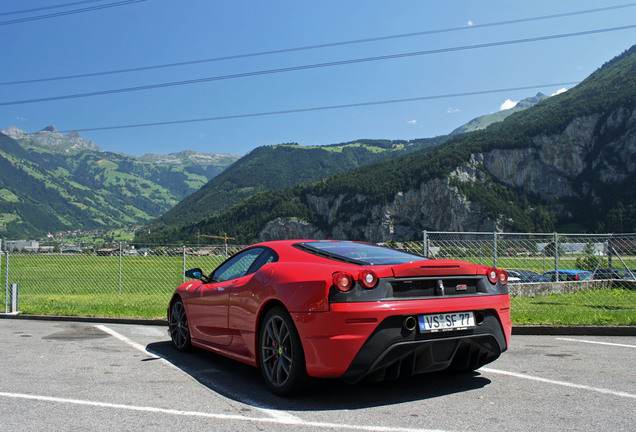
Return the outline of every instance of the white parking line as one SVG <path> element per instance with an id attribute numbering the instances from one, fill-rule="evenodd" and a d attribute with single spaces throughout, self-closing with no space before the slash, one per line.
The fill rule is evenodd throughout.
<path id="1" fill-rule="evenodd" d="M 620 347 L 632 348 L 636 348 L 636 345 L 624 344 L 613 343 L 596 341 L 579 339 L 567 338 L 557 338 L 559 337 L 555 338 L 558 340 L 574 342 L 586 343 L 591 344 L 595 344 Z"/>
<path id="2" fill-rule="evenodd" d="M 152 358 L 160 360 L 190 377 L 186 372 L 171 363 L 165 359 L 150 352 L 142 345 L 113 330 L 106 326 L 102 325 L 95 325 L 96 328 L 110 335 L 136 349 Z M 283 411 L 259 407 L 258 404 L 251 401 L 244 401 L 244 403 L 248 403 L 265 414 L 269 415 L 286 423 L 291 423 L 302 422 L 302 420 L 296 416 Z"/>
<path id="3" fill-rule="evenodd" d="M 94 327 L 108 334 L 138 350 L 152 358 L 157 358 L 155 359 L 161 358 L 151 353 L 142 345 L 137 343 L 104 325 L 95 325 Z"/>
<path id="4" fill-rule="evenodd" d="M 541 382 L 573 388 L 581 389 L 620 397 L 636 399 L 636 395 L 630 393 L 594 387 L 578 384 L 555 380 L 535 376 L 500 370 L 482 367 L 479 371 L 504 375 L 510 376 L 523 379 Z"/>
<path id="5" fill-rule="evenodd" d="M 268 424 L 291 425 L 305 427 L 321 428 L 335 430 L 354 430 L 374 432 L 449 432 L 437 429 L 420 429 L 378 426 L 372 426 L 318 422 L 304 421 L 300 419 L 279 418 L 247 417 L 239 415 L 219 414 L 194 411 L 188 411 L 151 407 L 119 404 L 73 399 L 15 393 L 0 392 L 0 397 L 17 399 L 32 400 L 44 402 L 77 405 L 142 412 L 158 414 L 204 418 L 219 420 L 226 420 Z"/>

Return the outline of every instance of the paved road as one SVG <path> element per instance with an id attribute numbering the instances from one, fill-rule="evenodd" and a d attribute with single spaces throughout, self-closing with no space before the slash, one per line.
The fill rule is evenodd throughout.
<path id="1" fill-rule="evenodd" d="M 402 431 L 421 430 L 460 431 L 636 431 L 636 337 L 596 337 L 514 336 L 512 348 L 495 362 L 470 375 L 424 375 L 408 380 L 350 386 L 336 381 L 325 382 L 309 395 L 288 399 L 272 396 L 266 389 L 257 370 L 200 350 L 187 354 L 178 353 L 171 348 L 164 328 L 155 326 L 0 319 L 0 431 L 139 431 L 209 430 L 214 431 Z"/>

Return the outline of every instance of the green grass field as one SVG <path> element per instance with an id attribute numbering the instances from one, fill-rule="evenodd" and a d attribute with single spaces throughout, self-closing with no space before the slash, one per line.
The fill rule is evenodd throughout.
<path id="1" fill-rule="evenodd" d="M 513 323 L 519 325 L 527 324 L 540 325 L 636 325 L 636 291 L 625 289 L 611 289 L 607 290 L 583 291 L 572 294 L 553 294 L 543 297 L 537 297 L 515 298 L 511 299 L 511 313 Z"/>
<path id="2" fill-rule="evenodd" d="M 74 255 L 52 255 L 12 254 L 9 259 L 9 283 L 19 283 L 19 308 L 22 313 L 29 314 L 150 318 L 158 318 L 165 317 L 167 304 L 173 291 L 184 279 L 183 275 L 184 263 L 183 256 L 122 257 L 120 270 L 120 259 L 116 256 Z M 225 258 L 221 257 L 195 257 L 187 256 L 185 269 L 199 267 L 208 273 Z M 5 281 L 5 258 L 3 258 L 1 281 Z M 2 294 L 4 301 L 4 288 Z"/>
<path id="3" fill-rule="evenodd" d="M 108 317 L 165 318 L 167 304 L 174 289 L 184 280 L 183 269 L 199 267 L 207 273 L 218 265 L 225 257 L 204 257 L 186 256 L 185 265 L 183 255 L 163 256 L 124 256 L 121 259 L 117 256 L 32 254 L 11 254 L 9 258 L 9 283 L 19 283 L 19 309 L 23 314 Z M 512 318 L 514 324 L 577 325 L 636 325 L 636 291 L 625 289 L 611 289 L 537 297 L 512 299 Z M 0 299 L 5 302 L 6 256 L 2 255 L 0 275 L 1 288 Z M 544 262 L 537 258 L 527 263 L 522 268 L 538 268 Z M 521 268 L 518 260 L 510 268 Z"/>

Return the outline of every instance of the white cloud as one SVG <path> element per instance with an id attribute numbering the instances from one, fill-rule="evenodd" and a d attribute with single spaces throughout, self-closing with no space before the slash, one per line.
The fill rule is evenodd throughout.
<path id="1" fill-rule="evenodd" d="M 473 26 L 474 24 L 475 23 L 471 20 L 470 19 L 467 23 L 468 26 Z"/>
<path id="2" fill-rule="evenodd" d="M 411 125 L 415 125 L 417 124 L 417 120 L 408 120 L 407 123 Z"/>
<path id="3" fill-rule="evenodd" d="M 447 107 L 447 112 L 448 114 L 452 114 L 460 112 L 460 109 L 456 108 L 449 107 L 448 109 Z"/>
<path id="4" fill-rule="evenodd" d="M 507 99 L 505 102 L 504 101 L 500 107 L 500 110 L 504 110 L 512 108 L 516 106 L 518 102 L 519 101 L 512 101 L 511 99 Z"/>
<path id="5" fill-rule="evenodd" d="M 15 119 L 21 122 L 27 121 L 27 119 L 23 117 L 19 116 L 16 116 Z"/>
<path id="6" fill-rule="evenodd" d="M 561 88 L 551 95 L 552 96 L 558 95 L 567 91 L 569 89 L 565 88 Z"/>

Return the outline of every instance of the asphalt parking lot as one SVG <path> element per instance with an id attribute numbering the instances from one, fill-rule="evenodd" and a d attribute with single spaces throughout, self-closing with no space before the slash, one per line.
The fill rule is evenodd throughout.
<path id="1" fill-rule="evenodd" d="M 259 371 L 201 350 L 183 355 L 172 349 L 164 326 L 9 319 L 0 319 L 0 429 L 4 431 L 130 431 L 135 430 L 292 431 L 493 431 L 632 431 L 636 429 L 636 337 L 562 336 L 513 336 L 512 348 L 496 361 L 473 374 L 453 375 L 421 375 L 408 380 L 347 385 L 336 380 L 323 382 L 306 395 L 287 399 L 272 396 L 261 381 Z"/>

